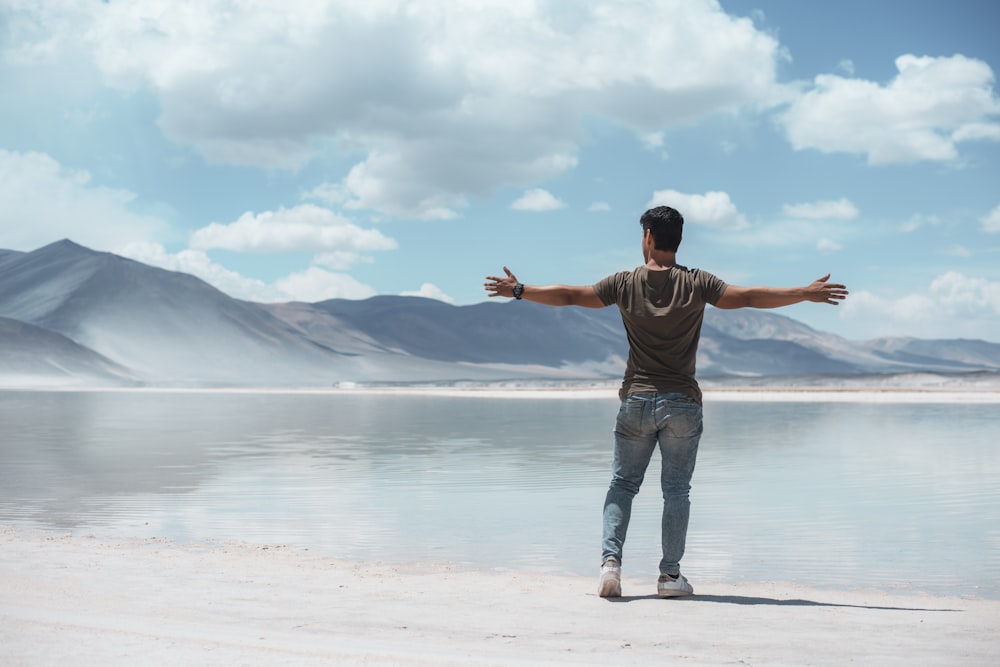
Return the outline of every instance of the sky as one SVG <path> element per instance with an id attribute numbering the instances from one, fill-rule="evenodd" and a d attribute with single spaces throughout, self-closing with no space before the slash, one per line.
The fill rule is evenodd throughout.
<path id="1" fill-rule="evenodd" d="M 359 299 L 381 294 L 426 296 L 458 305 L 485 302 L 484 279 L 508 265 L 525 284 L 587 284 L 642 263 L 640 214 L 661 203 L 680 209 L 687 222 L 677 261 L 740 285 L 800 286 L 828 273 L 852 291 L 841 307 L 802 303 L 779 311 L 811 326 L 852 339 L 898 336 L 1000 340 L 1000 38 L 1000 3 L 989 0 L 843 0 L 837 3 L 790 0 L 132 0 L 0 0 L 0 248 L 29 251 L 65 238 L 164 268 L 192 273 L 234 297 L 259 302 Z"/>

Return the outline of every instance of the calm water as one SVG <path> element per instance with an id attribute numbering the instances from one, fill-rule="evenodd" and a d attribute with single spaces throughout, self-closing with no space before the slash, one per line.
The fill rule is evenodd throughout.
<path id="1" fill-rule="evenodd" d="M 26 392 L 0 391 L 0 523 L 108 536 L 166 537 L 179 541 L 240 540 L 292 545 L 339 558 L 450 561 L 477 567 L 511 567 L 593 574 L 598 565 L 601 504 L 609 477 L 611 431 L 618 403 L 614 398 L 492 399 L 480 397 L 279 394 Z M 693 582 L 779 580 L 825 587 L 869 587 L 1000 598 L 1000 405 L 707 401 L 706 425 L 692 491 L 692 522 L 683 569 Z M 626 575 L 654 577 L 659 556 L 659 494 L 654 471 L 636 501 L 625 557 Z"/>

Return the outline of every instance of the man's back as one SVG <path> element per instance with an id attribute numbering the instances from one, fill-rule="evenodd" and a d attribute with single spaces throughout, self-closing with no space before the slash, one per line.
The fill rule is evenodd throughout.
<path id="1" fill-rule="evenodd" d="M 696 358 L 705 304 L 717 302 L 727 285 L 711 273 L 676 265 L 662 270 L 654 270 L 642 265 L 631 271 L 612 274 L 593 286 L 603 304 L 619 306 L 629 343 L 629 354 L 621 393 L 622 397 L 638 393 L 659 392 L 682 392 L 701 402 L 701 394 L 695 376 Z"/>

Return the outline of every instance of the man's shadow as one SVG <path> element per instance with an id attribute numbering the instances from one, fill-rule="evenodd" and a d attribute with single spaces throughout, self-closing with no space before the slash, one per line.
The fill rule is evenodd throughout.
<path id="1" fill-rule="evenodd" d="M 960 609 L 866 605 L 821 602 L 817 601 L 800 599 L 782 599 L 733 595 L 697 595 L 669 598 L 662 598 L 655 594 L 639 596 L 624 596 L 617 598 L 606 598 L 609 602 L 624 603 L 642 600 L 668 600 L 678 603 L 689 603 L 706 602 L 752 606 L 764 605 L 773 606 L 850 608 L 874 610 L 903 611 L 960 612 Z"/>

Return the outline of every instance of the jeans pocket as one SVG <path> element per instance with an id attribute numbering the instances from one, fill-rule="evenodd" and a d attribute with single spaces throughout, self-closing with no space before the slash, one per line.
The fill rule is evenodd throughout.
<path id="1" fill-rule="evenodd" d="M 703 428 L 702 406 L 693 400 L 681 400 L 679 401 L 668 401 L 657 407 L 657 422 L 660 430 L 666 432 L 671 438 L 693 438 L 701 435 Z"/>
<path id="2" fill-rule="evenodd" d="M 642 431 L 642 425 L 643 413 L 649 401 L 633 397 L 629 397 L 621 402 L 616 422 L 616 427 L 615 432 L 624 435 L 639 435 Z"/>

